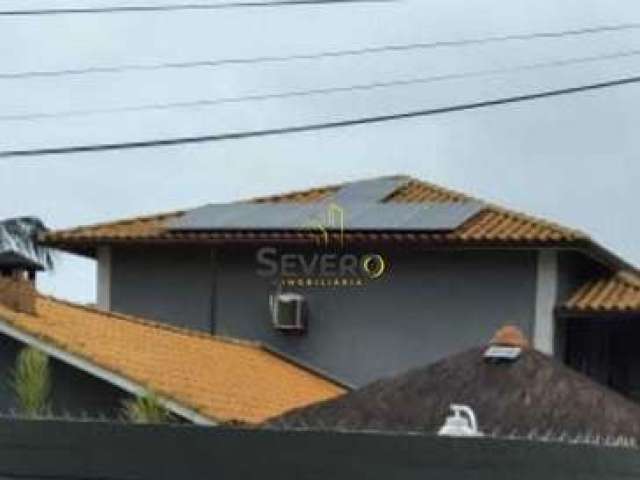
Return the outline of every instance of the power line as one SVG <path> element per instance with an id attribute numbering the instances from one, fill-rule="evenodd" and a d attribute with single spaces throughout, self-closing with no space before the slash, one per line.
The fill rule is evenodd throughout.
<path id="1" fill-rule="evenodd" d="M 573 58 L 522 65 L 513 67 L 490 69 L 468 72 L 448 74 L 426 77 L 418 77 L 401 80 L 312 89 L 292 91 L 269 94 L 263 94 L 177 102 L 157 103 L 134 106 L 116 107 L 100 109 L 71 110 L 67 111 L 8 115 L 0 115 L 0 121 L 20 121 L 59 118 L 81 117 L 94 115 L 132 112 L 194 108 L 205 107 L 254 101 L 262 101 L 315 96 L 356 91 L 367 91 L 385 88 L 433 83 L 454 80 L 473 78 L 535 70 L 545 68 L 560 67 L 636 56 L 640 55 L 640 50 L 629 50 L 608 54 Z"/>
<path id="2" fill-rule="evenodd" d="M 164 69 L 210 68 L 231 65 L 239 65 L 269 63 L 280 63 L 293 61 L 314 60 L 375 54 L 389 52 L 399 52 L 415 50 L 423 50 L 447 47 L 458 47 L 515 41 L 524 41 L 536 39 L 550 39 L 640 29 L 640 23 L 625 23 L 556 31 L 535 32 L 523 34 L 515 34 L 445 41 L 406 43 L 354 49 L 337 50 L 322 52 L 281 56 L 266 56 L 178 62 L 167 62 L 152 64 L 130 64 L 69 69 L 14 72 L 0 73 L 0 80 L 19 79 L 38 77 L 51 77 L 124 72 L 133 71 L 150 71 Z"/>
<path id="3" fill-rule="evenodd" d="M 400 113 L 313 124 L 258 130 L 223 133 L 207 135 L 115 143 L 93 144 L 37 149 L 0 151 L 0 158 L 21 157 L 68 154 L 90 152 L 146 148 L 201 143 L 300 133 L 371 124 L 478 109 L 493 107 L 509 104 L 567 95 L 633 84 L 640 83 L 640 76 L 635 76 L 561 89 L 549 90 L 533 93 L 436 108 L 419 110 Z"/>
<path id="4" fill-rule="evenodd" d="M 266 2 L 253 1 L 233 2 L 223 2 L 211 4 L 201 3 L 170 4 L 158 5 L 137 5 L 102 7 L 92 7 L 88 8 L 78 7 L 46 9 L 0 10 L 0 16 L 31 16 L 77 14 L 99 14 L 145 12 L 162 12 L 184 10 L 215 10 L 235 8 L 276 7 L 333 4 L 389 2 L 396 0 L 273 0 Z"/>

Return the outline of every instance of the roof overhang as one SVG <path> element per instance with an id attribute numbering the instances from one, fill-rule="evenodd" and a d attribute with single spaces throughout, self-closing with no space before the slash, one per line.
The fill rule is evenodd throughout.
<path id="1" fill-rule="evenodd" d="M 116 247 L 120 246 L 135 247 L 162 246 L 170 247 L 199 245 L 215 247 L 219 246 L 243 248 L 280 245 L 304 247 L 313 247 L 318 245 L 318 238 L 312 234 L 289 232 L 240 232 L 236 235 L 227 233 L 216 237 L 185 236 L 184 238 L 165 238 L 161 237 L 141 238 L 101 238 L 89 241 L 81 239 L 68 240 L 42 241 L 43 245 L 70 253 L 96 259 L 98 249 L 103 246 Z M 450 239 L 441 237 L 423 238 L 416 232 L 353 232 L 344 234 L 345 242 L 354 246 L 366 246 L 397 247 L 405 249 L 496 249 L 519 250 L 555 249 L 570 250 L 590 250 L 589 241 L 546 240 L 511 241 Z M 609 252 L 609 256 L 599 255 L 600 262 L 609 258 L 614 259 L 617 265 L 630 265 Z"/>

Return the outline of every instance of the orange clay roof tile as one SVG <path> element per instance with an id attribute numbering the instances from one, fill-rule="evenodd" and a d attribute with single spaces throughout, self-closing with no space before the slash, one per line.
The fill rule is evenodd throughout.
<path id="1" fill-rule="evenodd" d="M 590 281 L 578 289 L 574 294 L 563 306 L 564 311 L 582 312 L 586 313 L 595 312 L 640 312 L 640 279 L 635 273 L 622 271 L 610 276 Z"/>
<path id="2" fill-rule="evenodd" d="M 451 233 L 427 233 L 415 234 L 410 232 L 390 235 L 352 232 L 345 233 L 345 240 L 368 241 L 389 240 L 411 242 L 456 242 L 460 243 L 487 242 L 525 243 L 540 242 L 566 242 L 589 239 L 583 233 L 557 224 L 505 209 L 496 205 L 486 204 L 486 208 Z M 314 235 L 303 232 L 210 232 L 188 233 L 171 232 L 166 227 L 168 221 L 180 217 L 185 212 L 174 212 L 151 216 L 141 217 L 84 227 L 52 232 L 44 236 L 43 241 L 49 245 L 69 249 L 94 246 L 99 243 L 137 241 L 231 241 L 275 239 L 313 241 Z M 461 202 L 475 199 L 466 195 L 425 182 L 411 179 L 387 198 L 387 202 Z M 337 185 L 250 200 L 256 202 L 316 202 L 326 199 L 341 187 Z"/>
<path id="3" fill-rule="evenodd" d="M 215 421 L 239 421 L 249 423 L 258 423 L 288 410 L 335 397 L 345 392 L 344 388 L 320 375 L 272 353 L 255 343 L 216 337 L 207 334 L 192 332 L 128 316 L 104 312 L 38 295 L 35 298 L 35 315 L 20 313 L 0 304 L 0 319 L 18 329 L 153 391 Z"/>

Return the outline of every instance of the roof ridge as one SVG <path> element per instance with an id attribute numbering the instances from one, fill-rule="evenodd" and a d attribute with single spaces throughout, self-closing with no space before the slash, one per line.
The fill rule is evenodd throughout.
<path id="1" fill-rule="evenodd" d="M 475 201 L 483 204 L 486 208 L 502 214 L 511 216 L 520 219 L 542 224 L 550 228 L 566 231 L 570 232 L 581 237 L 590 238 L 590 236 L 578 229 L 566 226 L 551 220 L 522 212 L 522 211 L 503 206 L 462 192 L 425 181 L 418 180 L 418 182 L 431 188 L 440 190 L 449 194 L 458 196 L 469 201 Z"/>
<path id="2" fill-rule="evenodd" d="M 401 190 L 406 188 L 410 186 L 411 183 L 415 184 L 432 189 L 451 196 L 458 197 L 462 201 L 477 201 L 481 203 L 487 203 L 483 201 L 467 194 L 432 182 L 409 176 L 407 184 L 399 187 L 389 198 L 393 197 L 393 195 L 397 195 Z"/>
<path id="3" fill-rule="evenodd" d="M 315 192 L 327 192 L 340 189 L 348 185 L 375 180 L 390 179 L 404 179 L 408 182 L 417 180 L 415 178 L 404 174 L 396 174 L 392 175 L 384 175 L 362 178 L 355 180 L 351 180 L 338 183 L 304 189 L 296 190 L 284 193 L 255 197 L 251 198 L 245 201 L 252 202 L 265 202 L 283 200 L 292 197 L 311 194 Z M 403 188 L 400 185 L 396 190 Z M 395 192 L 394 190 L 389 196 L 393 195 Z"/>
<path id="4" fill-rule="evenodd" d="M 153 214 L 138 215 L 117 220 L 105 221 L 82 225 L 68 229 L 61 230 L 66 233 L 71 233 L 88 229 L 96 229 L 111 226 L 121 226 L 141 221 L 145 221 L 160 220 L 168 217 L 185 214 L 189 209 L 187 208 L 178 210 L 165 212 L 160 212 Z M 41 238 L 45 238 L 51 234 L 55 234 L 58 232 L 53 230 L 52 231 L 41 234 Z"/>
<path id="5" fill-rule="evenodd" d="M 570 233 L 573 235 L 587 239 L 591 239 L 591 236 L 581 230 L 574 227 L 566 226 L 558 222 L 534 215 L 528 214 L 520 211 L 490 203 L 486 203 L 487 208 L 493 211 L 501 213 L 515 218 L 540 224 L 552 229 Z"/>

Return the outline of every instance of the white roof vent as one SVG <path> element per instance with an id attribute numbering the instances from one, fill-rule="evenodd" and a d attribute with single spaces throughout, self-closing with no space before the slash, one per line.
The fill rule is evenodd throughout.
<path id="1" fill-rule="evenodd" d="M 475 415 L 473 411 L 469 406 L 456 404 L 452 404 L 450 408 L 453 413 L 453 415 L 447 417 L 445 423 L 439 430 L 438 435 L 442 436 L 459 437 L 482 437 L 483 435 L 478 429 Z"/>
<path id="2" fill-rule="evenodd" d="M 509 346 L 491 345 L 485 350 L 484 354 L 484 358 L 491 360 L 502 361 L 514 361 L 519 358 L 522 352 L 522 348 L 518 347 Z"/>

